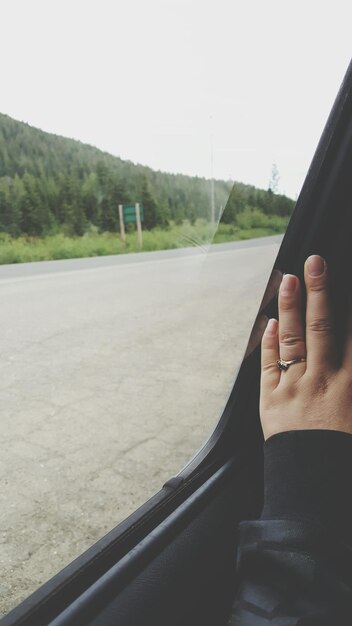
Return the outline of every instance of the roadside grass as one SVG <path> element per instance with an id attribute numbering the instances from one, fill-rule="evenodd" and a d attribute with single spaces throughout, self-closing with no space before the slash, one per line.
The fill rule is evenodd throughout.
<path id="1" fill-rule="evenodd" d="M 51 235 L 43 238 L 26 237 L 12 238 L 5 233 L 0 233 L 0 264 L 9 264 L 27 262 L 89 257 L 121 254 L 138 251 L 136 232 L 132 230 L 126 233 L 126 245 L 122 243 L 118 234 L 106 233 L 99 234 L 94 228 L 81 237 L 69 237 L 62 234 Z M 205 247 L 212 243 L 219 243 L 261 237 L 283 232 L 287 225 L 288 219 L 275 216 L 270 221 L 270 216 L 264 216 L 268 218 L 264 226 L 244 223 L 239 226 L 220 224 L 217 227 L 203 220 L 197 220 L 193 226 L 187 220 L 181 225 L 173 224 L 166 230 L 156 228 L 150 231 L 143 231 L 143 251 L 149 251 L 196 246 Z"/>

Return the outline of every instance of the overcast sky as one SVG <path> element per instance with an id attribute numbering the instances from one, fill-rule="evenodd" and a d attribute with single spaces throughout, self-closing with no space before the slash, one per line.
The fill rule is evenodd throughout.
<path id="1" fill-rule="evenodd" d="M 267 188 L 273 161 L 277 164 L 280 175 L 280 190 L 296 198 L 351 56 L 351 2 L 342 0 L 332 2 L 269 0 L 1 0 L 1 90 L 0 111 L 42 129 L 90 143 L 115 155 L 162 170 L 210 177 L 211 173 L 211 142 L 213 146 L 215 177 L 237 180 Z"/>

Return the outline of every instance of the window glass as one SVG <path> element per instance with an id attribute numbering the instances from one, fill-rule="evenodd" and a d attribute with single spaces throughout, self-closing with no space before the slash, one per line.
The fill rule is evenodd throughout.
<path id="1" fill-rule="evenodd" d="M 43 2 L 12 2 L 3 7 L 5 28 L 0 45 L 1 57 L 9 60 L 2 69 L 2 99 L 0 119 L 0 396 L 1 413 L 0 454 L 0 614 L 4 614 L 149 498 L 196 453 L 215 427 L 233 385 L 270 272 L 304 176 L 349 58 L 340 33 L 334 56 L 324 63 L 326 51 L 324 33 L 335 19 L 320 7 L 322 30 L 317 36 L 318 63 L 312 55 L 310 33 L 316 15 L 305 7 L 303 24 L 296 5 L 290 14 L 292 32 L 301 26 L 301 53 L 287 47 L 287 17 L 282 21 L 274 3 L 214 3 L 153 0 L 149 2 Z M 310 80 L 315 69 L 314 90 Z"/>

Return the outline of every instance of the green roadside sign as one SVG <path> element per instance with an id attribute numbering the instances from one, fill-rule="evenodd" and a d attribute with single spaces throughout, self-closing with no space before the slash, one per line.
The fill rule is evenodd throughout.
<path id="1" fill-rule="evenodd" d="M 136 223 L 137 221 L 136 206 L 134 205 L 124 205 L 123 208 L 123 215 L 124 223 Z M 143 207 L 141 204 L 140 206 L 140 217 L 141 223 L 144 219 Z"/>

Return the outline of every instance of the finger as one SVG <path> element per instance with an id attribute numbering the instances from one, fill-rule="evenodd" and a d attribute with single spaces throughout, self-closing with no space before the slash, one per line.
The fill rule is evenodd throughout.
<path id="1" fill-rule="evenodd" d="M 348 320 L 346 340 L 344 353 L 342 365 L 345 370 L 352 374 L 352 313 L 351 302 L 350 304 L 349 316 Z"/>
<path id="2" fill-rule="evenodd" d="M 299 279 L 295 276 L 287 273 L 283 278 L 280 288 L 279 295 L 279 340 L 280 358 L 287 361 L 306 357 L 306 352 L 305 337 L 302 319 L 301 306 L 301 288 Z M 286 382 L 299 378 L 305 372 L 306 366 L 306 362 L 296 363 L 287 371 L 283 373 L 282 380 Z"/>
<path id="3" fill-rule="evenodd" d="M 305 266 L 305 282 L 307 290 L 306 329 L 307 363 L 307 369 L 314 368 L 315 372 L 333 368 L 335 363 L 335 345 L 332 326 L 332 318 L 328 294 L 328 282 L 326 265 L 324 259 L 316 254 L 307 259 Z"/>
<path id="4" fill-rule="evenodd" d="M 278 321 L 275 319 L 270 319 L 265 330 L 262 341 L 261 358 L 261 396 L 265 396 L 276 388 L 280 380 L 280 371 L 277 365 L 277 361 L 279 357 L 278 326 Z"/>

